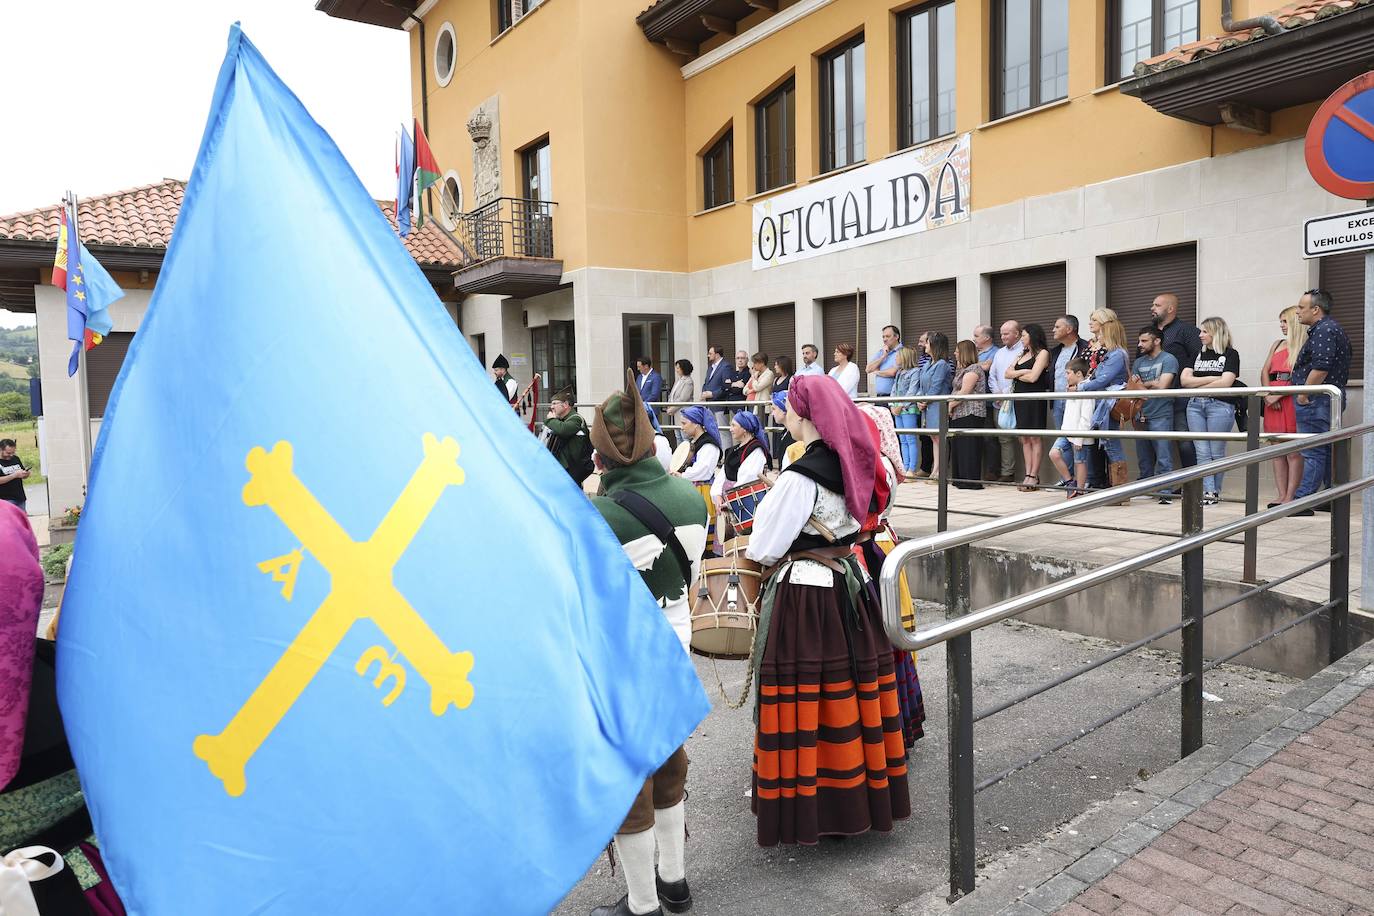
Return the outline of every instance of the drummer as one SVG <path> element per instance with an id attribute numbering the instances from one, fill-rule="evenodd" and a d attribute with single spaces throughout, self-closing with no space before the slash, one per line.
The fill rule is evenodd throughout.
<path id="1" fill-rule="evenodd" d="M 793 438 L 807 445 L 804 454 L 785 469 L 757 509 L 747 557 L 771 569 L 754 652 L 758 690 L 752 800 L 759 845 L 816 844 L 821 836 L 845 836 L 892 829 L 895 820 L 910 816 L 910 802 L 892 648 L 884 632 L 881 610 L 851 549 L 873 505 L 878 452 L 867 421 L 833 378 L 797 377 L 790 386 L 786 424 Z"/>
<path id="2" fill-rule="evenodd" d="M 677 416 L 684 436 L 690 443 L 687 464 L 683 469 L 670 472 L 695 484 L 702 497 L 708 512 L 708 535 L 705 554 L 712 555 L 718 553 L 714 533 L 716 514 L 716 507 L 711 493 L 712 485 L 722 453 L 722 446 L 715 418 L 711 412 L 700 406 L 683 408 Z"/>
<path id="3" fill-rule="evenodd" d="M 717 510 L 716 527 L 716 543 L 723 545 L 726 539 L 725 494 L 735 487 L 755 482 L 760 479 L 764 471 L 773 467 L 768 445 L 761 421 L 753 412 L 739 411 L 734 416 L 730 424 L 731 446 L 725 451 L 721 467 L 717 470 L 711 490 L 713 502 Z"/>

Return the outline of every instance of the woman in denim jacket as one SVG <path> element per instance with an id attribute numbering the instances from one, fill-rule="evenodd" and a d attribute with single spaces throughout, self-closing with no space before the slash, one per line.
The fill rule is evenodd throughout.
<path id="1" fill-rule="evenodd" d="M 1079 391 L 1092 391 L 1115 390 L 1123 388 L 1127 380 L 1129 371 L 1125 331 L 1119 320 L 1114 318 L 1102 323 L 1098 338 L 1105 347 L 1106 351 L 1089 378 L 1079 387 Z M 1107 456 L 1109 486 L 1118 486 L 1127 483 L 1128 472 L 1123 443 L 1117 438 L 1100 439 Z M 1110 418 L 1110 413 L 1114 400 L 1097 400 L 1094 409 L 1094 429 L 1120 430 L 1119 422 Z"/>
<path id="2" fill-rule="evenodd" d="M 899 353 L 897 363 L 898 371 L 892 391 L 892 397 L 914 396 L 918 393 L 920 376 L 918 352 L 913 348 L 903 347 Z M 920 476 L 920 457 L 921 451 L 919 435 L 898 435 L 904 469 L 906 479 L 914 479 Z M 916 429 L 920 422 L 920 411 L 914 402 L 892 402 L 895 425 L 897 429 Z"/>
<path id="3" fill-rule="evenodd" d="M 926 396 L 949 395 L 952 391 L 953 372 L 949 357 L 949 344 L 947 336 L 939 332 L 929 332 L 927 352 L 930 358 L 929 363 L 919 370 L 918 394 Z M 942 402 L 930 403 L 917 402 L 922 411 L 922 425 L 928 429 L 938 429 L 941 411 L 946 407 Z M 929 483 L 937 482 L 940 472 L 939 459 L 939 436 L 931 436 L 935 456 Z"/>

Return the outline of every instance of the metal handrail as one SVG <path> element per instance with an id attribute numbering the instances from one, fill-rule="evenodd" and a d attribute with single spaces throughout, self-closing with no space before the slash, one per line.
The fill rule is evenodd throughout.
<path id="1" fill-rule="evenodd" d="M 1352 495 L 1374 487 L 1374 475 L 1350 481 L 1350 449 L 1354 439 L 1374 435 L 1374 422 L 1258 447 L 1258 429 L 1250 428 L 1249 451 L 1058 504 L 992 520 L 952 532 L 943 531 L 944 492 L 941 496 L 942 530 L 935 535 L 900 543 L 885 560 L 879 579 L 884 628 L 893 645 L 904 651 L 946 643 L 949 724 L 950 886 L 952 898 L 974 888 L 974 795 L 1176 688 L 1180 688 L 1180 750 L 1183 757 L 1203 746 L 1203 680 L 1205 673 L 1306 622 L 1327 614 L 1329 622 L 1329 658 L 1334 662 L 1349 651 L 1350 504 Z M 1181 621 L 1131 643 L 1101 658 L 976 713 L 973 707 L 972 632 L 1175 557 L 1182 557 Z M 1182 535 L 1169 543 L 1050 584 L 975 611 L 971 609 L 970 549 L 976 541 L 1039 523 L 1055 521 L 1135 496 L 1182 485 Z M 1097 721 L 1076 728 L 1039 751 L 992 776 L 975 782 L 973 725 L 1176 632 L 1181 634 L 1180 676 Z M 1267 523 L 1326 505 L 1331 506 L 1330 551 L 1326 557 L 1289 574 L 1258 585 L 1210 609 L 1204 609 L 1204 546 L 1244 533 L 1248 552 L 1254 546 L 1257 529 Z M 1223 656 L 1206 661 L 1203 651 L 1204 619 L 1324 565 L 1330 567 L 1327 601 Z M 1332 452 L 1333 487 L 1259 512 L 1255 484 L 1261 463 L 1300 451 L 1329 447 Z M 911 633 L 902 625 L 898 583 L 907 566 L 916 560 L 943 552 L 945 560 L 946 621 Z M 1201 478 L 1241 467 L 1247 470 L 1247 513 L 1242 517 L 1203 531 Z M 1247 553 L 1247 581 L 1251 581 L 1252 559 Z M 1339 395 L 1330 385 L 1315 393 Z"/>
<path id="2" fill-rule="evenodd" d="M 918 558 L 1016 530 L 1029 525 L 1057 520 L 1163 489 L 1173 489 L 1179 485 L 1255 463 L 1345 439 L 1361 430 L 1374 431 L 1374 426 L 1362 424 L 1345 430 L 1336 430 L 1225 457 L 1205 464 L 1178 470 L 1082 496 L 1074 500 L 1047 507 L 1039 507 L 956 530 L 902 542 L 896 546 L 885 562 L 880 577 L 880 592 L 885 610 L 898 603 L 898 581 L 901 566 Z M 919 645 L 898 642 L 889 626 L 889 634 L 899 648 L 919 649 L 934 643 Z M 901 627 L 899 613 L 896 624 L 904 635 L 910 635 Z"/>

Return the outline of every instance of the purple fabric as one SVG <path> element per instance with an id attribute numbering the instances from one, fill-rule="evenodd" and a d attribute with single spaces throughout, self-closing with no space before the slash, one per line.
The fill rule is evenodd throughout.
<path id="1" fill-rule="evenodd" d="M 0 500 L 0 789 L 7 785 L 17 772 L 21 759 L 32 674 L 36 630 L 42 602 L 44 579 L 34 534 L 24 512 L 12 503 Z"/>
<path id="2" fill-rule="evenodd" d="M 794 379 L 789 388 L 789 408 L 815 425 L 822 439 L 839 457 L 845 489 L 844 497 L 849 513 L 861 523 L 867 518 L 869 505 L 874 491 L 874 470 L 877 460 L 877 451 L 870 433 L 868 423 L 838 382 L 827 376 L 802 376 Z"/>
<path id="3" fill-rule="evenodd" d="M 85 891 L 86 901 L 95 916 L 126 916 L 126 911 L 111 882 L 98 849 L 88 843 L 80 843 L 80 849 L 100 878 L 100 882 Z"/>

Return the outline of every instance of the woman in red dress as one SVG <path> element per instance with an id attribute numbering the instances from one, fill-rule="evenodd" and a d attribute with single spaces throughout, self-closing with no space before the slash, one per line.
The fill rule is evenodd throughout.
<path id="1" fill-rule="evenodd" d="M 1283 336 L 1272 345 L 1261 372 L 1261 384 L 1268 386 L 1286 386 L 1292 384 L 1291 377 L 1292 366 L 1307 337 L 1307 327 L 1298 321 L 1296 306 L 1291 306 L 1280 312 L 1279 323 Z M 1302 458 L 1299 452 L 1273 459 L 1273 468 L 1277 498 L 1269 507 L 1292 501 L 1302 477 Z M 1263 412 L 1263 432 L 1268 433 L 1293 433 L 1297 432 L 1294 400 L 1288 395 L 1267 395 Z"/>

